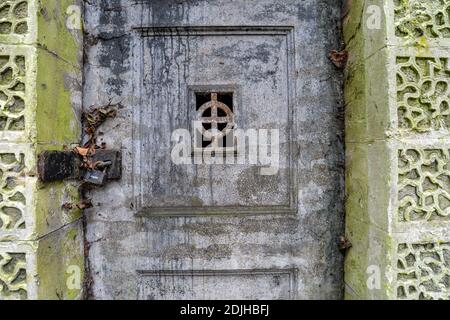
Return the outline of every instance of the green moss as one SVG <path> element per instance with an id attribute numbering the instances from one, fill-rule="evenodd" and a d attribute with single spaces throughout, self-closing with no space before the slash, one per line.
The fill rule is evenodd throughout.
<path id="1" fill-rule="evenodd" d="M 352 245 L 345 258 L 345 267 L 346 299 L 361 299 L 388 298 L 392 297 L 389 280 L 386 273 L 391 264 L 390 259 L 392 252 L 390 236 L 387 232 L 389 225 L 391 178 L 392 167 L 395 163 L 392 157 L 392 147 L 389 141 L 390 137 L 389 133 L 393 122 L 390 101 L 395 78 L 390 77 L 393 67 L 390 63 L 392 51 L 388 45 L 387 19 L 383 19 L 380 30 L 371 30 L 367 27 L 365 17 L 367 13 L 364 7 L 370 5 L 362 1 L 353 1 L 349 14 L 344 21 L 344 34 L 350 59 L 347 66 L 345 83 L 346 121 L 346 136 L 346 233 Z M 368 276 L 367 271 L 371 265 L 379 266 L 382 273 L 381 289 L 369 289 L 367 285 Z M 372 1 L 370 4 L 389 11 L 393 6 L 387 6 L 385 1 Z"/>
<path id="2" fill-rule="evenodd" d="M 68 62 L 77 68 L 81 70 L 82 52 L 80 49 L 82 46 L 82 30 L 68 29 L 66 24 L 68 19 L 67 10 L 71 5 L 78 5 L 81 9 L 82 5 L 81 1 L 75 0 L 60 0 L 56 1 L 52 0 L 40 0 L 39 4 L 37 20 L 38 21 L 37 26 L 38 31 L 37 40 L 38 44 L 43 48 L 55 54 L 60 58 Z"/>
<path id="3" fill-rule="evenodd" d="M 74 251 L 74 247 L 77 248 L 83 247 L 83 236 L 79 229 L 73 228 L 67 232 L 63 241 L 63 245 L 62 252 L 74 252 L 74 254 L 70 255 L 68 259 L 66 259 L 66 266 L 76 267 L 76 272 L 80 271 L 80 286 L 79 288 L 66 287 L 66 299 L 72 300 L 80 297 L 84 276 L 84 256 L 78 252 Z M 69 278 L 74 277 L 73 270 L 69 269 L 66 269 L 64 280 L 66 284 L 72 279 Z"/>
<path id="4" fill-rule="evenodd" d="M 0 42 L 15 44 L 19 43 L 28 45 L 1 46 L 0 64 L 4 64 L 6 57 L 13 56 L 18 69 L 18 76 L 7 70 L 0 75 L 0 82 L 12 81 L 11 77 L 15 78 L 24 77 L 13 89 L 27 92 L 23 100 L 18 99 L 10 111 L 19 112 L 24 109 L 25 116 L 12 125 L 10 129 L 16 130 L 17 135 L 7 140 L 16 143 L 26 143 L 25 158 L 25 165 L 29 174 L 26 178 L 27 188 L 23 191 L 27 201 L 27 216 L 34 221 L 26 226 L 31 230 L 24 230 L 16 244 L 21 247 L 27 247 L 27 271 L 30 297 L 41 299 L 74 299 L 80 297 L 81 289 L 69 289 L 66 285 L 68 277 L 67 268 L 71 266 L 78 266 L 83 274 L 84 266 L 83 237 L 80 219 L 82 212 L 75 207 L 71 210 L 63 209 L 62 205 L 69 202 L 74 204 L 79 201 L 78 186 L 76 182 L 58 182 L 46 184 L 36 182 L 36 160 L 39 153 L 45 150 L 62 150 L 63 145 L 78 144 L 82 132 L 79 121 L 81 108 L 82 30 L 72 30 L 67 28 L 66 23 L 68 17 L 66 13 L 69 6 L 76 5 L 82 8 L 82 0 L 35 0 L 21 3 L 13 8 L 9 6 L 0 10 L 0 15 L 4 18 L 0 26 Z M 36 11 L 26 21 L 19 23 L 14 19 L 26 17 L 29 11 Z M 1 127 L 4 117 L 0 121 Z"/>
<path id="5" fill-rule="evenodd" d="M 44 50 L 38 48 L 37 53 L 37 78 L 36 89 L 37 93 L 36 128 L 36 138 L 38 144 L 51 144 L 59 146 L 68 145 L 79 142 L 81 130 L 79 119 L 80 115 L 75 110 L 81 107 L 75 105 L 76 101 L 79 97 L 81 89 L 81 73 L 69 64 L 65 62 Z"/>
<path id="6" fill-rule="evenodd" d="M 37 18 L 37 39 L 38 47 L 35 54 L 36 70 L 36 105 L 34 126 L 35 148 L 36 156 L 44 150 L 62 150 L 65 145 L 77 144 L 80 140 L 81 134 L 80 116 L 81 104 L 81 82 L 82 30 L 68 30 L 66 26 L 66 10 L 71 5 L 80 3 L 75 0 L 40 0 Z M 39 237 L 45 236 L 39 242 L 39 249 L 37 255 L 37 266 L 41 284 L 38 290 L 40 299 L 72 299 L 79 298 L 81 289 L 69 289 L 66 284 L 71 274 L 67 272 L 68 266 L 78 266 L 83 274 L 84 269 L 83 238 L 79 220 L 82 212 L 73 205 L 73 209 L 62 209 L 65 203 L 75 204 L 79 202 L 78 182 L 37 183 L 34 194 L 35 204 L 35 235 Z M 61 229 L 61 226 L 71 224 Z"/>
<path id="7" fill-rule="evenodd" d="M 84 273 L 83 237 L 82 234 L 81 221 L 72 225 L 59 230 L 45 237 L 38 242 L 36 257 L 37 269 L 39 276 L 38 299 L 51 299 L 60 300 L 75 299 L 80 298 Z M 74 274 L 70 272 L 74 268 L 80 272 L 80 286 L 69 289 L 68 284 L 69 277 Z"/>
<path id="8" fill-rule="evenodd" d="M 71 203 L 75 204 L 79 202 L 78 184 L 75 182 L 65 182 L 42 183 L 38 183 L 35 193 L 35 214 L 36 224 L 35 229 L 38 236 L 46 234 L 64 225 L 80 218 L 83 213 L 75 206 L 71 209 L 63 209 L 63 205 L 66 203 Z"/>

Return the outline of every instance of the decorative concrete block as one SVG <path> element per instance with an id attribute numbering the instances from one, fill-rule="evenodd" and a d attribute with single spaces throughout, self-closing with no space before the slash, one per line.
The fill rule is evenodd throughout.
<path id="1" fill-rule="evenodd" d="M 29 44 L 34 41 L 36 33 L 36 0 L 3 0 L 0 5 L 0 43 L 18 44 L 20 43 L 25 44 Z"/>
<path id="2" fill-rule="evenodd" d="M 36 241 L 6 242 L 0 242 L 0 300 L 47 299 L 80 299 L 82 294 L 84 266 L 83 251 L 83 235 L 81 221 L 63 228 Z"/>
<path id="3" fill-rule="evenodd" d="M 14 142 L 30 142 L 32 139 L 34 122 L 35 106 L 36 72 L 35 55 L 35 49 L 29 46 L 16 45 L 6 45 L 0 44 L 0 140 Z"/>
<path id="4" fill-rule="evenodd" d="M 76 19 L 81 19 L 81 1 L 27 0 L 5 0 L 0 2 L 0 295 L 0 299 L 75 299 L 81 297 L 84 265 L 83 234 L 80 218 L 81 212 L 76 205 L 79 200 L 78 184 L 74 182 L 58 182 L 47 184 L 38 181 L 36 165 L 38 154 L 44 150 L 62 150 L 65 145 L 69 146 L 79 142 L 81 131 L 80 119 L 81 107 L 82 31 L 80 22 L 73 28 Z M 72 19 L 70 24 L 66 22 L 68 18 Z"/>
<path id="5" fill-rule="evenodd" d="M 449 82 L 448 53 L 450 30 L 447 26 L 449 2 L 445 0 L 432 1 L 400 0 L 389 0 L 379 4 L 355 4 L 347 16 L 344 27 L 351 61 L 347 69 L 346 96 L 348 111 L 346 116 L 347 164 L 347 233 L 353 246 L 348 253 L 346 261 L 346 297 L 353 299 L 449 299 L 449 289 L 450 270 L 448 244 L 450 240 L 450 187 L 448 174 L 449 156 Z M 383 22 L 380 29 L 368 28 L 367 17 L 377 12 L 373 5 L 381 10 Z M 377 286 L 370 286 L 374 266 L 379 272 Z M 372 52 L 372 48 L 382 48 Z"/>

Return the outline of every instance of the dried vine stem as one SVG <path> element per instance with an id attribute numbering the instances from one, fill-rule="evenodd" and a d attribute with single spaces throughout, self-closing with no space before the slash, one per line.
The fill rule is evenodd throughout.
<path id="1" fill-rule="evenodd" d="M 116 117 L 118 109 L 122 107 L 120 103 L 121 102 L 114 104 L 110 101 L 107 105 L 99 107 L 95 107 L 91 106 L 88 111 L 83 113 L 82 121 L 86 124 L 85 133 L 90 137 L 84 146 L 86 148 L 91 149 L 96 146 L 96 131 L 108 118 L 112 118 Z"/>

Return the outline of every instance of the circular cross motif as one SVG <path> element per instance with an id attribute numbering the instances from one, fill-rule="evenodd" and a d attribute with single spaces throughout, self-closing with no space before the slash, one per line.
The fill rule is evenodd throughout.
<path id="1" fill-rule="evenodd" d="M 198 115 L 199 121 L 203 124 L 211 124 L 211 129 L 207 130 L 206 128 L 202 127 L 202 135 L 208 139 L 214 141 L 223 137 L 228 133 L 228 131 L 234 128 L 234 116 L 232 110 L 225 104 L 217 100 L 217 93 L 211 93 L 211 101 L 204 104 L 200 107 L 198 111 Z M 226 124 L 225 128 L 219 131 L 218 124 Z M 210 109 L 211 113 L 211 116 L 203 116 L 205 112 Z M 219 108 L 226 116 L 219 116 L 218 112 Z"/>

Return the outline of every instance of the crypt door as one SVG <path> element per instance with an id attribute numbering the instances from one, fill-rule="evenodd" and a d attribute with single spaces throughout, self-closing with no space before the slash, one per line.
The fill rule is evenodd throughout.
<path id="1" fill-rule="evenodd" d="M 104 32 L 88 49 L 89 64 L 85 68 L 85 107 L 116 99 L 124 106 L 118 113 L 118 117 L 105 124 L 100 139 L 112 148 L 121 148 L 123 155 L 123 179 L 91 192 L 94 208 L 87 210 L 87 237 L 90 244 L 89 261 L 91 268 L 93 296 L 99 298 L 154 299 L 265 299 L 340 298 L 342 289 L 342 261 L 337 244 L 342 226 L 342 150 L 339 119 L 334 113 L 339 103 L 339 86 L 334 85 L 337 73 L 327 59 L 328 50 L 338 43 L 339 34 L 327 31 L 331 24 L 336 30 L 340 7 L 329 1 L 240 0 L 170 1 L 119 1 L 122 10 L 87 5 L 87 27 L 94 34 Z"/>

